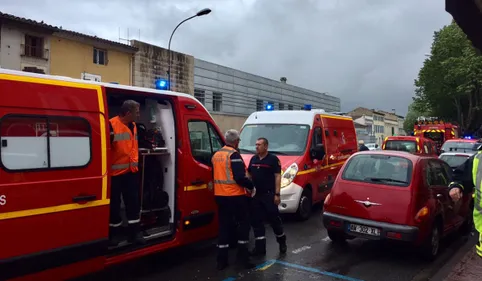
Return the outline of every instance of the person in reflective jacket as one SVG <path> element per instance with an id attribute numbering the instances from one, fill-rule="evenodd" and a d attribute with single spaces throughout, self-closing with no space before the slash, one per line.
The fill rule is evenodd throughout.
<path id="1" fill-rule="evenodd" d="M 226 145 L 214 154 L 211 160 L 213 165 L 214 187 L 215 200 L 218 206 L 219 231 L 218 240 L 217 269 L 222 270 L 228 266 L 228 254 L 231 230 L 237 223 L 238 236 L 237 234 L 238 242 L 237 248 L 238 254 L 238 260 L 247 268 L 251 268 L 255 266 L 249 262 L 249 254 L 248 250 L 250 223 L 249 222 L 249 197 L 247 196 L 246 189 L 254 192 L 254 187 L 252 182 L 247 178 L 245 170 L 245 165 L 237 149 L 240 141 L 238 131 L 234 130 L 228 130 L 225 135 Z"/>
<path id="2" fill-rule="evenodd" d="M 470 157 L 460 166 L 454 169 L 454 181 L 449 184 L 449 192 L 450 196 L 455 203 L 460 200 L 464 195 L 467 196 L 475 189 L 474 198 L 474 203 L 473 218 L 475 229 L 479 234 L 479 238 L 476 247 L 476 251 L 479 256 L 482 257 L 482 184 L 482 146 L 479 145 L 478 152 Z"/>

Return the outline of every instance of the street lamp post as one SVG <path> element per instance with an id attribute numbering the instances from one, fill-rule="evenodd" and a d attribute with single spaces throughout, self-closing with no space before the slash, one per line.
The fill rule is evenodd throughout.
<path id="1" fill-rule="evenodd" d="M 169 58 L 168 69 L 168 90 L 171 90 L 171 73 L 172 57 L 172 53 L 170 48 L 173 35 L 180 25 L 187 21 L 196 17 L 207 15 L 210 13 L 211 13 L 211 9 L 207 8 L 206 8 L 199 11 L 194 15 L 190 17 L 185 19 L 178 24 L 172 32 L 169 40 L 168 47 Z"/>

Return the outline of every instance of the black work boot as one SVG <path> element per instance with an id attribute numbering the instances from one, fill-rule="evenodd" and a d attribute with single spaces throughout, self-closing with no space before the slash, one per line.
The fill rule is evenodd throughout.
<path id="1" fill-rule="evenodd" d="M 256 265 L 250 262 L 249 255 L 248 244 L 239 244 L 238 246 L 237 259 L 238 263 L 242 264 L 246 269 L 251 269 L 255 267 Z"/>
<path id="2" fill-rule="evenodd" d="M 140 224 L 138 223 L 134 223 L 136 224 L 129 224 L 129 228 L 128 241 L 129 243 L 133 243 L 142 245 L 146 244 L 146 241 L 143 236 L 141 231 L 140 230 Z"/>
<path id="3" fill-rule="evenodd" d="M 284 235 L 280 237 L 277 237 L 277 241 L 279 244 L 279 249 L 280 253 L 284 254 L 285 253 L 287 252 L 286 235 Z"/>
<path id="4" fill-rule="evenodd" d="M 116 247 L 121 241 L 120 237 L 122 226 L 118 226 L 120 227 L 109 227 L 109 242 L 108 247 Z"/>
<path id="5" fill-rule="evenodd" d="M 217 270 L 224 270 L 229 265 L 228 262 L 228 252 L 229 248 L 227 247 L 219 248 L 219 246 L 218 245 L 217 260 Z"/>
<path id="6" fill-rule="evenodd" d="M 266 254 L 266 239 L 259 239 L 255 240 L 255 247 L 250 253 L 251 256 L 265 256 Z"/>

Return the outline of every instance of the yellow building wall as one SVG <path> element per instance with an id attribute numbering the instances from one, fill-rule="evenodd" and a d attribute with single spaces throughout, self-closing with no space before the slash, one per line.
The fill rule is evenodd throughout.
<path id="1" fill-rule="evenodd" d="M 93 47 L 95 46 L 63 38 L 53 36 L 51 40 L 50 51 L 50 74 L 70 77 L 80 79 L 83 72 L 96 75 L 100 75 L 102 82 L 116 82 L 125 85 L 131 85 L 131 54 L 107 49 L 107 57 L 108 61 L 107 65 L 99 65 L 93 63 Z"/>

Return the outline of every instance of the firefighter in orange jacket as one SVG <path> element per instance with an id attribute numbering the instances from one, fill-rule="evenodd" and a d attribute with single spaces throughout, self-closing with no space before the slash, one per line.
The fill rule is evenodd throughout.
<path id="1" fill-rule="evenodd" d="M 245 188 L 251 193 L 254 189 L 252 182 L 246 177 L 245 166 L 240 154 L 236 150 L 239 144 L 239 133 L 235 130 L 228 130 L 225 135 L 226 145 L 214 154 L 212 158 L 214 181 L 214 187 L 215 199 L 218 206 L 219 228 L 218 244 L 217 267 L 220 271 L 228 266 L 228 254 L 231 230 L 234 223 L 233 218 L 237 224 L 238 252 L 239 261 L 247 268 L 251 268 L 255 266 L 249 262 L 249 254 L 248 250 L 250 223 L 249 222 L 249 198 L 247 195 Z"/>
<path id="2" fill-rule="evenodd" d="M 128 242 L 135 243 L 144 244 L 145 240 L 140 231 L 140 182 L 138 176 L 138 140 L 136 122 L 140 114 L 140 105 L 136 101 L 130 100 L 125 100 L 121 107 L 119 115 L 110 119 L 111 133 L 111 177 L 110 230 L 109 236 L 110 244 L 112 247 L 119 243 L 120 230 L 122 225 L 122 219 L 120 215 L 121 200 L 121 196 L 123 197 L 128 225 Z"/>

